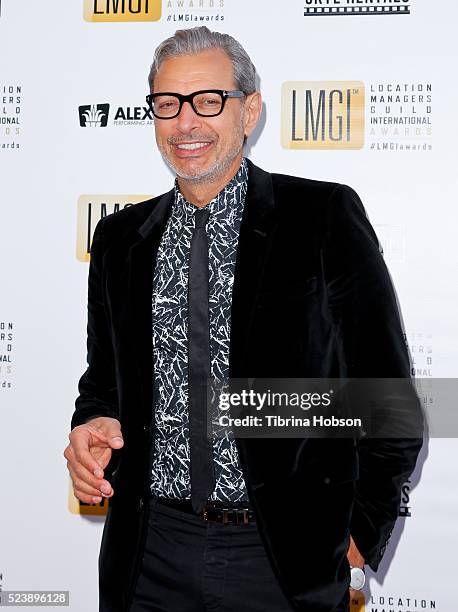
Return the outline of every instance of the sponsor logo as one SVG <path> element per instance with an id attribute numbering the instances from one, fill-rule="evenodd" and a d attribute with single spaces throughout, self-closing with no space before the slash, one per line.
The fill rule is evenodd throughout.
<path id="1" fill-rule="evenodd" d="M 305 0 L 304 12 L 304 16 L 308 17 L 337 16 L 371 16 L 394 15 L 410 15 L 411 0 Z"/>
<path id="2" fill-rule="evenodd" d="M 208 22 L 215 22 L 224 21 L 224 16 L 225 0 L 165 0 L 165 10 L 168 14 L 164 18 L 168 21 L 181 23 L 184 22 L 188 23 L 192 22 L 194 26 Z"/>
<path id="3" fill-rule="evenodd" d="M 14 361 L 14 326 L 12 321 L 4 321 L 0 320 L 0 391 L 8 390 L 12 388 L 13 363 Z"/>
<path id="4" fill-rule="evenodd" d="M 368 137 L 370 141 L 370 150 L 375 152 L 386 151 L 419 152 L 432 150 L 433 98 L 433 85 L 428 82 L 404 82 L 385 82 L 371 83 L 368 87 Z"/>
<path id="5" fill-rule="evenodd" d="M 443 386 L 437 383 L 433 371 L 433 338 L 432 333 L 417 332 L 413 332 L 408 335 L 404 332 L 404 339 L 409 353 L 411 369 L 411 375 L 415 380 L 416 389 L 426 415 L 439 414 L 439 412 L 444 406 Z M 403 485 L 399 513 L 400 516 L 410 516 L 411 510 L 409 505 L 410 499 L 410 479 Z"/>
<path id="6" fill-rule="evenodd" d="M 364 144 L 365 114 L 365 88 L 363 83 L 358 81 L 340 81 L 332 82 L 322 81 L 312 82 L 290 81 L 284 83 L 282 87 L 282 112 L 281 141 L 284 148 L 291 149 L 361 149 Z"/>
<path id="7" fill-rule="evenodd" d="M 148 125 L 153 123 L 154 117 L 151 110 L 147 107 L 119 106 L 114 115 L 113 126 L 142 125 Z"/>
<path id="8" fill-rule="evenodd" d="M 20 148 L 19 140 L 21 135 L 22 91 L 22 86 L 16 84 L 0 82 L 0 150 L 11 150 Z"/>
<path id="9" fill-rule="evenodd" d="M 364 592 L 356 592 L 354 590 L 350 600 L 350 612 L 420 612 L 424 610 L 438 610 L 437 602 L 433 599 L 421 598 L 415 596 L 403 594 L 389 595 L 364 594 Z"/>
<path id="10" fill-rule="evenodd" d="M 401 500 L 399 510 L 399 517 L 412 517 L 412 510 L 410 505 L 410 494 L 411 486 L 410 488 L 411 480 L 409 479 L 402 485 L 401 490 Z"/>
<path id="11" fill-rule="evenodd" d="M 84 0 L 84 19 L 89 22 L 136 22 L 157 21 L 161 18 L 162 8 L 162 4 L 161 0 Z"/>
<path id="12" fill-rule="evenodd" d="M 392 610 L 398 612 L 419 612 L 425 610 L 438 610 L 437 604 L 436 600 L 424 598 L 420 598 L 415 596 L 403 594 L 389 595 L 378 595 L 372 594 L 368 600 L 367 605 L 371 605 L 370 612 L 391 612 Z"/>
<path id="13" fill-rule="evenodd" d="M 110 106 L 107 102 L 106 104 L 97 104 L 78 106 L 80 127 L 107 127 Z"/>
<path id="14" fill-rule="evenodd" d="M 433 366 L 433 352 L 432 333 L 418 333 L 411 333 L 408 338 L 405 334 L 406 343 L 411 355 L 412 365 L 412 369 L 411 373 L 413 377 L 422 378 L 429 378 L 433 376 L 432 368 Z"/>
<path id="15" fill-rule="evenodd" d="M 95 104 L 78 106 L 79 116 L 79 122 L 81 127 L 116 127 L 153 125 L 154 117 L 150 109 L 145 106 L 116 106 L 106 103 L 102 104 Z M 113 117 L 110 121 L 110 107 L 112 108 L 111 115 Z"/>
<path id="16" fill-rule="evenodd" d="M 426 152 L 432 150 L 433 98 L 433 85 L 428 82 L 384 82 L 365 84 L 359 81 L 318 81 L 314 82 L 290 81 L 282 85 L 281 140 L 283 147 L 290 149 L 360 149 L 365 147 L 374 152 L 392 151 L 413 152 Z"/>
<path id="17" fill-rule="evenodd" d="M 133 205 L 142 201 L 150 199 L 151 195 L 83 195 L 79 197 L 77 207 L 77 249 L 76 256 L 79 261 L 86 262 L 90 261 L 90 251 L 94 230 L 97 223 L 101 218 Z"/>
<path id="18" fill-rule="evenodd" d="M 365 612 L 366 609 L 365 604 L 365 596 L 363 592 L 355 592 L 355 594 L 350 597 L 350 612 Z"/>

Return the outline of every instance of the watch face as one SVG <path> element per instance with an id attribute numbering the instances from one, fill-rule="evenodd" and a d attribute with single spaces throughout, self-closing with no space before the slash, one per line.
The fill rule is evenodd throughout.
<path id="1" fill-rule="evenodd" d="M 365 573 L 361 568 L 353 567 L 351 570 L 351 578 L 350 587 L 356 590 L 361 590 L 365 583 Z"/>

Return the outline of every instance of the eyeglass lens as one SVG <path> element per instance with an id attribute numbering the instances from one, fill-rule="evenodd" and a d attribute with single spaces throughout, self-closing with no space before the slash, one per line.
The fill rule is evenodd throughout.
<path id="1" fill-rule="evenodd" d="M 209 92 L 196 95 L 193 99 L 193 105 L 195 110 L 199 113 L 206 116 L 210 116 L 218 114 L 221 110 L 223 102 L 222 96 L 217 93 L 207 93 Z M 180 106 L 180 101 L 176 96 L 168 95 L 161 95 L 153 99 L 154 112 L 157 116 L 164 117 L 170 117 L 177 114 Z"/>

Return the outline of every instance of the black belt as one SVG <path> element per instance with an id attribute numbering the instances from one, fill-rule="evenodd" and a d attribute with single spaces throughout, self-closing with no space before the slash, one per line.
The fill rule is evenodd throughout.
<path id="1" fill-rule="evenodd" d="M 201 512 L 196 515 L 192 507 L 191 499 L 179 499 L 160 497 L 155 497 L 154 500 L 159 503 L 200 517 L 207 521 L 233 525 L 246 524 L 255 522 L 255 515 L 252 508 L 246 506 L 231 506 L 220 501 L 208 501 Z"/>

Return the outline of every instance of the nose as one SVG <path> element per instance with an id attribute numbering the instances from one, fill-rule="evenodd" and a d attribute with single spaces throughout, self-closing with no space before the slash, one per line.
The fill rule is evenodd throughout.
<path id="1" fill-rule="evenodd" d="M 191 105 L 188 101 L 185 101 L 182 106 L 181 111 L 177 118 L 177 129 L 184 133 L 188 133 L 194 128 L 201 126 L 201 119 L 194 111 Z"/>

